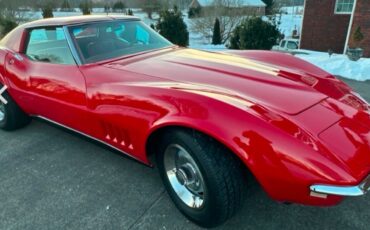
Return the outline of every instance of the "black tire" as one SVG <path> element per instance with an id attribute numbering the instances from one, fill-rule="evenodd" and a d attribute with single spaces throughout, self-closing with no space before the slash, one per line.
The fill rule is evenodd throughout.
<path id="1" fill-rule="evenodd" d="M 10 131 L 18 129 L 23 127 L 30 123 L 31 119 L 28 115 L 24 113 L 21 109 L 13 100 L 7 92 L 5 92 L 1 95 L 7 100 L 7 104 L 3 104 L 0 100 L 1 105 L 0 106 L 2 110 L 3 115 L 4 115 L 2 119 L 0 121 L 0 128 L 4 130 Z M 2 88 L 2 86 L 0 83 L 0 88 Z"/>
<path id="2" fill-rule="evenodd" d="M 242 197 L 244 185 L 242 167 L 240 162 L 232 152 L 213 139 L 196 131 L 177 129 L 165 133 L 161 139 L 156 157 L 158 169 L 166 189 L 174 203 L 181 212 L 192 221 L 202 227 L 209 228 L 219 226 L 232 217 L 239 208 L 242 202 Z M 166 167 L 165 162 L 169 162 L 165 156 L 168 152 L 169 146 L 180 146 L 190 154 L 202 175 L 203 183 L 205 187 L 204 193 L 200 193 L 204 202 L 202 206 L 197 208 L 191 207 L 184 202 L 176 192 L 170 182 Z M 175 172 L 176 177 L 172 178 L 179 178 Z"/>

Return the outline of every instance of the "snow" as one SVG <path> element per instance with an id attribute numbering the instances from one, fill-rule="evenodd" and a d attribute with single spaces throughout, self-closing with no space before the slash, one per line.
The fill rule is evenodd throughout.
<path id="1" fill-rule="evenodd" d="M 301 31 L 301 27 L 303 19 L 303 15 L 301 15 L 283 14 L 279 16 L 280 18 L 280 23 L 279 28 L 280 32 L 284 34 L 286 38 L 290 38 L 292 35 L 293 30 L 296 29 L 298 32 L 299 34 Z"/>
<path id="2" fill-rule="evenodd" d="M 317 66 L 334 75 L 338 75 L 346 78 L 359 81 L 363 81 L 370 80 L 370 58 L 362 58 L 357 62 L 349 60 L 347 56 L 342 54 L 333 54 L 330 58 L 328 53 L 323 52 L 319 52 L 304 50 L 299 50 L 307 54 L 300 54 L 296 56 L 313 64 Z"/>
<path id="3" fill-rule="evenodd" d="M 205 50 L 210 51 L 223 51 L 227 49 L 225 46 L 226 45 L 220 45 L 204 44 L 195 44 L 190 47 L 190 48 L 197 49 Z"/>
<path id="4" fill-rule="evenodd" d="M 262 2 L 264 1 L 258 0 L 232 0 L 234 1 L 230 1 L 229 4 L 231 7 L 246 6 L 255 6 L 262 7 L 266 6 L 266 4 Z M 210 6 L 214 4 L 215 0 L 197 0 L 201 6 Z"/>

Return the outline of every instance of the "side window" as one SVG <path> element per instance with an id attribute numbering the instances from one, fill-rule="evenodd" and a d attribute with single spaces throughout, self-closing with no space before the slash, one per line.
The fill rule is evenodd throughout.
<path id="1" fill-rule="evenodd" d="M 335 13 L 338 14 L 351 14 L 353 10 L 354 4 L 354 0 L 336 0 Z"/>
<path id="2" fill-rule="evenodd" d="M 71 65 L 75 63 L 66 39 L 63 28 L 50 28 L 34 29 L 29 32 L 29 39 L 26 51 L 26 55 L 32 60 L 42 62 Z"/>

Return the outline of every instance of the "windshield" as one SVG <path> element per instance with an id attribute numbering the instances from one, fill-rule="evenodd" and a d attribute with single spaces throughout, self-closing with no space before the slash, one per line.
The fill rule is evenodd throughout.
<path id="1" fill-rule="evenodd" d="M 81 57 L 83 63 L 90 63 L 102 61 L 123 56 L 172 46 L 171 43 L 140 21 L 124 21 L 105 22 L 100 22 L 69 27 L 69 31 L 73 40 L 74 40 Z"/>

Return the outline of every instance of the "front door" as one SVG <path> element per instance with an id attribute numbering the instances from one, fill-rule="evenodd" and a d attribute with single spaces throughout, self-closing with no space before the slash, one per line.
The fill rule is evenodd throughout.
<path id="1" fill-rule="evenodd" d="M 86 120 L 86 91 L 85 80 L 71 53 L 70 47 L 69 47 L 62 27 L 30 29 L 25 51 L 21 54 L 12 54 L 8 55 L 6 63 L 6 69 L 15 98 L 14 99 L 30 114 L 43 117 L 66 126 L 82 132 L 89 132 L 85 128 L 89 126 L 83 124 Z"/>

